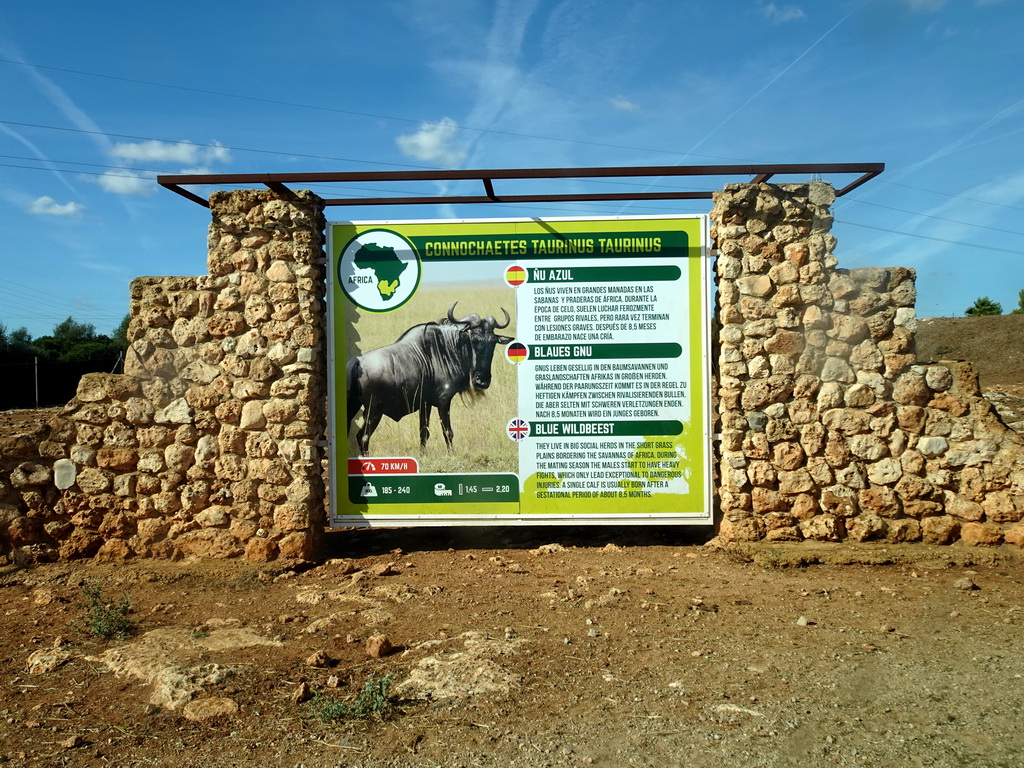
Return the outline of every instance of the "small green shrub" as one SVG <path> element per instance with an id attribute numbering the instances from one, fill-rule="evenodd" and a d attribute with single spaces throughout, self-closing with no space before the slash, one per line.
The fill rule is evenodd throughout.
<path id="1" fill-rule="evenodd" d="M 953 348 L 945 344 L 940 344 L 933 347 L 931 354 L 936 359 L 941 359 L 954 351 Z"/>
<path id="2" fill-rule="evenodd" d="M 86 581 L 82 586 L 82 591 L 85 601 L 78 606 L 84 611 L 84 618 L 71 622 L 74 628 L 90 636 L 106 640 L 126 638 L 134 632 L 135 623 L 129 616 L 132 609 L 131 598 L 123 594 L 118 600 L 106 600 L 103 595 L 101 586 L 97 583 Z"/>
<path id="3" fill-rule="evenodd" d="M 384 719 L 394 711 L 395 699 L 389 694 L 393 681 L 390 675 L 379 676 L 371 675 L 366 681 L 353 702 L 344 702 L 319 693 L 308 703 L 312 712 L 322 722 L 328 723 L 347 718 L 364 719 L 372 716 Z"/>

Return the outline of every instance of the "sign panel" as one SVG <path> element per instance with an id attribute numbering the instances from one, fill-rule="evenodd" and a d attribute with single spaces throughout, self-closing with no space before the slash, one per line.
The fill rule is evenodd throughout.
<path id="1" fill-rule="evenodd" d="M 336 525 L 407 525 L 593 523 L 709 523 L 711 519 L 708 224 L 705 216 L 571 219 L 346 222 L 329 224 L 330 412 L 332 523 Z"/>

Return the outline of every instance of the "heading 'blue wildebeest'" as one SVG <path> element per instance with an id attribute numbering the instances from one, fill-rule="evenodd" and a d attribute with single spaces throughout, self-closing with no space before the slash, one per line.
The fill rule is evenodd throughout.
<path id="1" fill-rule="evenodd" d="M 494 333 L 510 325 L 510 316 L 503 307 L 504 323 L 499 324 L 493 316 L 483 318 L 473 313 L 458 319 L 454 318 L 455 301 L 449 309 L 445 320 L 416 325 L 408 330 L 393 344 L 366 352 L 349 361 L 346 368 L 348 424 L 362 408 L 364 420 L 357 433 L 357 443 L 362 454 L 368 454 L 370 438 L 384 414 L 396 422 L 414 411 L 420 414 L 420 443 L 425 446 L 429 433 L 428 424 L 432 407 L 437 407 L 444 437 L 450 451 L 454 434 L 450 422 L 450 404 L 455 395 L 467 392 L 480 392 L 490 387 L 492 358 L 496 344 L 508 344 L 513 338 Z"/>

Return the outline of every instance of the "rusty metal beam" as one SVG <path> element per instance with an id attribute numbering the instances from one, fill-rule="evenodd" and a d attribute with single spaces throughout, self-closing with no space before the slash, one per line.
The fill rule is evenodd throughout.
<path id="1" fill-rule="evenodd" d="M 209 208 L 209 201 L 198 195 L 177 185 L 165 185 L 164 186 L 174 192 L 202 206 Z"/>
<path id="2" fill-rule="evenodd" d="M 578 202 L 647 200 L 712 199 L 713 191 L 690 191 L 689 192 L 633 193 L 526 195 L 504 195 L 498 198 L 492 198 L 488 196 L 442 196 L 387 198 L 346 198 L 324 199 L 325 205 L 351 205 L 356 206 L 392 204 L 396 201 L 405 204 L 475 204 L 495 202 L 509 203 L 558 202 Z"/>
<path id="3" fill-rule="evenodd" d="M 885 170 L 883 163 L 840 163 L 835 164 L 753 164 L 730 165 L 560 168 L 457 170 L 365 171 L 313 173 L 163 175 L 156 177 L 159 184 L 202 205 L 209 205 L 206 200 L 181 188 L 185 185 L 263 185 L 282 194 L 294 194 L 288 184 L 369 182 L 477 180 L 483 183 L 487 196 L 443 197 L 338 198 L 325 201 L 329 205 L 401 205 L 452 202 L 480 203 L 495 202 L 580 202 L 600 200 L 706 199 L 711 197 L 712 191 L 677 193 L 626 193 L 607 195 L 574 194 L 498 196 L 492 186 L 495 180 L 526 180 L 685 177 L 750 176 L 756 184 L 778 175 L 862 174 L 858 179 L 836 193 L 842 196 Z"/>
<path id="4" fill-rule="evenodd" d="M 882 172 L 882 168 L 874 171 L 869 171 L 857 179 L 836 192 L 837 197 L 841 197 L 857 188 L 878 175 Z"/>
<path id="5" fill-rule="evenodd" d="M 268 188 L 283 196 L 294 196 L 294 192 L 288 187 L 280 181 L 269 181 L 264 183 Z"/>

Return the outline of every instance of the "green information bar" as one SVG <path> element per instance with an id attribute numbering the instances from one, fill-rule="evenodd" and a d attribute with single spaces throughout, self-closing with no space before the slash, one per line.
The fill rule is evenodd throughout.
<path id="1" fill-rule="evenodd" d="M 577 344 L 529 345 L 529 359 L 536 361 L 560 359 L 613 359 L 678 358 L 682 353 L 682 346 L 677 343 L 610 343 L 608 344 Z"/>
<path id="2" fill-rule="evenodd" d="M 371 506 L 382 504 L 510 502 L 519 503 L 519 481 L 515 474 L 464 474 L 420 475 L 408 474 L 404 475 L 349 475 L 348 498 L 353 504 Z"/>
<path id="3" fill-rule="evenodd" d="M 554 282 L 619 283 L 624 282 L 634 283 L 641 282 L 676 281 L 681 277 L 681 270 L 676 265 L 650 265 L 646 266 L 586 267 L 553 268 L 528 266 L 527 270 L 528 281 L 533 283 Z"/>
<path id="4" fill-rule="evenodd" d="M 683 433 L 683 423 L 677 420 L 647 420 L 643 421 L 530 421 L 530 438 L 590 438 L 640 436 L 644 437 L 661 436 L 674 436 Z"/>
<path id="5" fill-rule="evenodd" d="M 689 238 L 686 232 L 679 230 L 658 231 L 574 232 L 546 234 L 532 233 L 527 234 L 435 236 L 414 235 L 408 238 L 424 261 L 439 260 L 514 260 L 520 258 L 582 258 L 589 259 L 639 255 L 655 257 L 689 257 Z"/>

